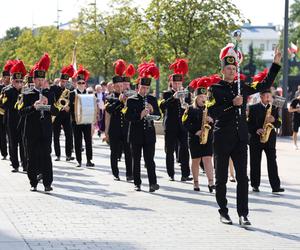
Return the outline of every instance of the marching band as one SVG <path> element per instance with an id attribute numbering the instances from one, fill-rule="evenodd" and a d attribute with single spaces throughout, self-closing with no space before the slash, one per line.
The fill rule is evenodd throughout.
<path id="1" fill-rule="evenodd" d="M 169 77 L 169 89 L 163 92 L 160 101 L 150 94 L 151 80 L 160 78 L 159 69 L 153 61 L 141 63 L 136 70 L 132 64 L 128 64 L 121 58 L 114 63 L 115 73 L 110 84 L 106 84 L 110 92 L 105 98 L 103 109 L 98 108 L 98 93 L 90 94 L 87 90 L 89 71 L 81 66 L 77 71 L 70 65 L 62 68 L 58 84 L 47 86 L 46 74 L 50 65 L 50 57 L 46 52 L 28 74 L 22 60 L 8 60 L 3 70 L 0 88 L 0 149 L 3 161 L 9 156 L 13 172 L 18 172 L 21 165 L 27 173 L 32 191 L 37 191 L 37 186 L 41 178 L 46 194 L 52 191 L 53 174 L 51 152 L 52 136 L 54 143 L 55 161 L 61 161 L 60 138 L 61 129 L 64 129 L 66 162 L 75 160 L 72 154 L 74 145 L 77 167 L 82 167 L 82 151 L 86 153 L 86 167 L 93 167 L 92 128 L 101 114 L 102 125 L 105 129 L 105 140 L 110 146 L 110 167 L 115 180 L 120 180 L 118 162 L 121 154 L 125 153 L 126 181 L 133 182 L 135 191 L 141 191 L 141 157 L 143 156 L 148 177 L 149 193 L 159 190 L 156 173 L 155 154 L 156 132 L 154 122 L 162 117 L 165 138 L 166 170 L 171 182 L 175 180 L 175 166 L 174 152 L 178 152 L 178 161 L 181 167 L 181 181 L 193 181 L 193 190 L 199 192 L 199 166 L 203 164 L 207 178 L 207 185 L 210 193 L 215 192 L 220 215 L 220 222 L 227 224 L 233 224 L 227 207 L 226 190 L 229 162 L 231 158 L 235 170 L 237 186 L 237 210 L 240 226 L 251 226 L 248 216 L 248 191 L 247 158 L 248 143 L 250 147 L 250 173 L 251 185 L 254 192 L 259 192 L 262 150 L 266 153 L 269 178 L 273 193 L 285 192 L 280 183 L 276 158 L 276 129 L 282 125 L 277 109 L 272 103 L 270 88 L 280 69 L 281 52 L 276 49 L 273 63 L 269 70 L 254 77 L 252 83 L 244 83 L 238 67 L 242 60 L 242 55 L 233 44 L 229 44 L 219 53 L 223 78 L 217 75 L 199 77 L 191 81 L 187 89 L 183 87 L 184 78 L 188 71 L 188 62 L 184 59 L 177 59 L 169 68 L 174 71 Z M 254 93 L 260 93 L 261 102 L 248 107 L 247 98 Z M 131 79 L 137 72 L 138 76 L 136 87 L 130 85 Z M 73 80 L 72 85 L 68 85 L 69 78 Z M 81 146 L 84 137 L 85 147 Z M 250 135 L 250 143 L 248 140 L 248 131 Z M 7 151 L 7 137 L 9 146 Z M 190 156 L 192 162 L 190 170 Z"/>

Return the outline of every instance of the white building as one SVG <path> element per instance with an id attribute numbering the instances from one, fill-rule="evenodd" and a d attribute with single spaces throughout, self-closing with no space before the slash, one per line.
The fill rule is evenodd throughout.
<path id="1" fill-rule="evenodd" d="M 279 28 L 271 24 L 267 26 L 251 26 L 250 24 L 246 24 L 241 28 L 242 34 L 242 50 L 244 54 L 248 54 L 249 50 L 249 47 L 252 43 L 254 49 L 258 49 L 262 52 L 261 57 L 261 58 L 267 65 L 271 63 L 273 61 L 274 51 L 274 50 L 279 43 L 280 35 L 280 33 Z"/>

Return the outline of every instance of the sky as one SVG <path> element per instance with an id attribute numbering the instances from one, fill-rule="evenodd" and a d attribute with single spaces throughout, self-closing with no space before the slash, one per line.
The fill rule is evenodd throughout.
<path id="1" fill-rule="evenodd" d="M 79 10 L 82 7 L 95 2 L 95 0 L 10 0 L 6 1 L 2 0 L 0 3 L 1 4 L 0 25 L 0 37 L 4 36 L 7 29 L 14 26 L 27 27 L 36 27 L 46 25 L 54 25 L 57 20 L 57 9 L 61 10 L 59 13 L 60 18 L 59 19 L 60 23 L 65 23 L 76 17 Z M 244 17 L 250 19 L 253 25 L 267 25 L 271 23 L 275 25 L 283 25 L 284 9 L 284 0 L 232 0 L 241 11 L 243 13 Z M 98 8 L 108 12 L 109 0 L 96 0 Z M 142 7 L 145 7 L 151 0 L 135 0 L 136 3 Z M 290 5 L 294 1 L 290 0 Z"/>

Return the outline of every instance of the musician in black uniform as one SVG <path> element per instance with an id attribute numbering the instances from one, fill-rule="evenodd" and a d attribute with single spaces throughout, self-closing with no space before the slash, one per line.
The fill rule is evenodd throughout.
<path id="1" fill-rule="evenodd" d="M 292 100 L 289 108 L 289 112 L 293 113 L 293 140 L 295 149 L 298 150 L 297 140 L 298 136 L 298 132 L 300 125 L 300 95 L 297 96 L 297 97 Z"/>
<path id="2" fill-rule="evenodd" d="M 226 194 L 226 185 L 228 177 L 228 173 L 229 157 L 233 160 L 236 173 L 237 187 L 237 209 L 240 225 L 245 226 L 251 225 L 248 219 L 248 188 L 247 165 L 247 150 L 248 132 L 246 118 L 246 105 L 248 96 L 257 92 L 263 91 L 271 86 L 280 68 L 279 64 L 281 59 L 281 52 L 276 49 L 273 63 L 270 68 L 267 76 L 260 81 L 256 81 L 248 85 L 243 82 L 240 85 L 240 95 L 238 90 L 239 86 L 238 82 L 234 80 L 237 72 L 237 55 L 232 46 L 228 45 L 221 51 L 220 56 L 222 67 L 223 80 L 218 83 L 211 86 L 209 93 L 209 113 L 215 121 L 213 135 L 213 142 L 214 160 L 216 172 L 216 199 L 219 206 L 220 219 L 222 223 L 229 224 L 233 224 L 228 214 Z"/>
<path id="3" fill-rule="evenodd" d="M 31 187 L 31 191 L 37 191 L 37 187 L 38 181 L 37 177 L 40 172 L 43 176 L 43 183 L 45 192 L 47 193 L 53 190 L 51 186 L 53 181 L 53 175 L 51 155 L 51 149 L 52 127 L 51 115 L 55 115 L 57 111 L 54 105 L 54 94 L 47 88 L 45 88 L 45 75 L 50 65 L 50 59 L 47 53 L 44 55 L 37 64 L 34 70 L 34 89 L 29 89 L 22 94 L 22 101 L 19 102 L 18 107 L 21 115 L 25 117 L 25 121 L 24 136 L 26 137 L 26 141 L 28 156 L 28 170 L 27 172 Z M 45 110 L 40 110 L 42 107 L 49 108 Z"/>
<path id="4" fill-rule="evenodd" d="M 151 67 L 144 72 L 139 70 L 140 75 L 137 94 L 127 99 L 127 106 L 124 111 L 125 117 L 129 122 L 129 141 L 132 147 L 133 167 L 133 172 L 135 188 L 136 191 L 141 191 L 141 154 L 143 149 L 143 155 L 147 171 L 149 183 L 149 192 L 154 192 L 159 189 L 159 185 L 157 184 L 157 180 L 155 168 L 156 168 L 154 160 L 156 136 L 156 134 L 153 120 L 146 120 L 150 117 L 147 115 L 155 115 L 159 120 L 160 116 L 160 112 L 158 107 L 157 100 L 154 96 L 148 94 L 150 88 L 151 80 L 150 76 L 151 76 L 157 79 L 159 76 L 158 70 L 156 66 L 150 64 L 144 65 L 144 68 Z M 139 69 L 142 69 L 140 64 Z"/>
<path id="5" fill-rule="evenodd" d="M 127 97 L 122 93 L 123 87 L 124 77 L 122 76 L 124 72 L 119 72 L 119 67 L 122 66 L 120 61 L 115 67 L 115 72 L 119 73 L 119 75 L 115 75 L 112 79 L 114 86 L 114 97 L 108 99 L 105 108 L 106 112 L 110 115 L 110 120 L 109 124 L 108 133 L 109 142 L 111 153 L 110 158 L 112 173 L 116 180 L 120 180 L 119 173 L 118 165 L 118 161 L 120 154 L 121 149 L 123 149 L 125 154 L 126 178 L 127 181 L 133 181 L 132 164 L 132 158 L 130 145 L 128 141 L 128 126 L 129 122 L 125 118 L 125 116 L 122 110 L 125 106 L 126 101 Z"/>
<path id="6" fill-rule="evenodd" d="M 21 133 L 20 129 L 18 129 L 18 125 L 20 121 L 20 116 L 16 107 L 16 103 L 20 94 L 21 94 L 21 90 L 23 86 L 23 79 L 27 72 L 25 67 L 22 61 L 17 61 L 12 67 L 10 71 L 11 75 L 11 86 L 5 89 L 2 94 L 2 104 L 1 104 L 5 111 L 7 118 L 6 120 L 8 137 L 9 137 L 10 157 L 13 169 L 12 172 L 19 172 L 19 162 L 18 151 L 20 154 L 21 160 L 24 172 L 26 169 L 26 164 L 24 156 L 24 151 L 22 142 Z"/>
<path id="7" fill-rule="evenodd" d="M 7 151 L 7 114 L 5 114 L 5 112 L 4 108 L 0 107 L 0 149 L 2 157 L 3 157 L 2 160 L 5 160 L 8 154 Z M 11 86 L 10 83 L 10 70 L 15 63 L 15 60 L 8 60 L 4 66 L 2 73 L 2 77 L 0 87 L 0 104 L 2 103 L 1 98 L 3 97 L 3 93 L 5 89 Z M 9 148 L 9 152 L 10 154 L 10 150 Z"/>
<path id="8" fill-rule="evenodd" d="M 182 104 L 177 94 L 183 89 L 182 85 L 183 81 L 183 76 L 188 72 L 180 69 L 178 71 L 174 71 L 175 73 L 170 78 L 170 82 L 171 90 L 163 91 L 163 98 L 160 104 L 160 108 L 163 114 L 163 124 L 165 132 L 165 140 L 166 162 L 167 171 L 171 181 L 174 181 L 175 170 L 174 169 L 174 153 L 176 149 L 176 144 L 178 145 L 179 155 L 179 162 L 181 166 L 181 181 L 189 181 L 193 179 L 188 175 L 190 175 L 189 158 L 188 146 L 187 131 L 182 124 L 181 120 L 183 114 L 185 110 L 182 106 Z M 184 59 L 178 59 L 185 64 L 187 69 L 187 65 Z M 186 101 L 187 102 L 186 98 L 182 98 Z"/>
<path id="9" fill-rule="evenodd" d="M 53 117 L 54 121 L 53 126 L 54 148 L 56 157 L 55 161 L 59 161 L 61 156 L 60 143 L 60 138 L 61 128 L 63 128 L 65 137 L 65 149 L 66 161 L 74 160 L 74 157 L 72 157 L 73 142 L 72 135 L 72 131 L 70 110 L 69 101 L 70 94 L 70 90 L 65 87 L 68 82 L 69 78 L 73 77 L 75 71 L 72 65 L 70 65 L 62 68 L 59 83 L 58 85 L 52 85 L 49 91 L 53 91 L 55 96 L 55 106 L 60 110 L 56 117 Z"/>
<path id="10" fill-rule="evenodd" d="M 262 151 L 264 151 L 266 155 L 267 161 L 267 165 L 269 180 L 273 193 L 284 192 L 284 189 L 280 187 L 280 180 L 278 174 L 278 168 L 276 158 L 276 133 L 275 128 L 279 128 L 281 125 L 281 120 L 278 113 L 278 108 L 272 105 L 273 100 L 271 91 L 268 89 L 261 92 L 260 96 L 261 102 L 254 105 L 249 106 L 248 123 L 248 128 L 250 135 L 250 175 L 251 185 L 254 192 L 259 192 L 260 181 L 261 175 L 261 163 Z M 265 142 L 261 142 L 261 135 L 266 132 L 266 126 L 270 127 L 269 132 L 270 130 L 269 139 Z"/>
<path id="11" fill-rule="evenodd" d="M 199 176 L 199 165 L 202 160 L 208 180 L 208 188 L 210 193 L 212 193 L 214 188 L 214 181 L 212 159 L 212 134 L 213 120 L 209 115 L 205 103 L 207 99 L 207 89 L 209 81 L 209 77 L 201 77 L 193 80 L 190 85 L 195 89 L 194 93 L 195 97 L 193 104 L 188 107 L 182 117 L 182 121 L 184 126 L 188 131 L 189 148 L 190 150 L 192 161 L 192 170 L 194 182 L 194 191 L 200 191 L 198 178 Z M 200 144 L 200 140 L 205 132 L 203 127 L 207 127 L 207 141 Z M 206 117 L 205 121 L 202 120 Z"/>
<path id="12" fill-rule="evenodd" d="M 87 89 L 87 81 L 89 77 L 89 73 L 85 68 L 80 67 L 75 73 L 74 78 L 76 81 L 76 86 L 75 90 L 70 93 L 70 113 L 71 111 L 73 129 L 75 149 L 76 159 L 78 163 L 77 167 L 81 167 L 82 161 L 82 136 L 84 137 L 86 154 L 87 161 L 86 166 L 89 167 L 95 167 L 94 163 L 91 161 L 93 156 L 92 147 L 92 143 L 91 124 L 76 124 L 75 115 L 75 96 L 79 94 L 87 94 L 86 87 Z"/>

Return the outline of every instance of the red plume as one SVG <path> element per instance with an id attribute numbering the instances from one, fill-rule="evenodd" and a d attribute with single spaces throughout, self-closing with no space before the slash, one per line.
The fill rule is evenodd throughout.
<path id="1" fill-rule="evenodd" d="M 158 79 L 160 75 L 158 67 L 157 67 L 153 61 L 148 62 L 150 63 L 145 62 L 139 65 L 138 68 L 139 78 L 148 77 L 152 77 L 157 80 Z"/>
<path id="2" fill-rule="evenodd" d="M 133 64 L 129 64 L 127 68 L 125 73 L 127 77 L 131 77 L 130 78 L 134 76 L 136 72 L 134 67 Z"/>
<path id="3" fill-rule="evenodd" d="M 82 74 L 84 75 L 84 79 L 86 82 L 89 78 L 89 76 L 90 74 L 88 70 L 84 69 L 82 65 L 80 65 L 78 71 L 77 69 L 77 73 L 76 71 L 74 77 L 75 79 L 78 75 Z"/>
<path id="4" fill-rule="evenodd" d="M 174 71 L 174 74 L 178 74 L 185 75 L 188 73 L 188 63 L 186 59 L 176 59 L 176 61 L 172 64 L 169 66 L 169 69 Z"/>
<path id="5" fill-rule="evenodd" d="M 189 87 L 193 88 L 195 90 L 198 86 L 198 82 L 199 78 L 195 78 L 197 79 L 194 79 L 190 82 Z"/>
<path id="6" fill-rule="evenodd" d="M 253 82 L 260 82 L 266 77 L 268 73 L 268 69 L 266 68 L 265 67 L 264 71 L 260 72 L 256 75 L 253 77 Z"/>
<path id="7" fill-rule="evenodd" d="M 215 75 L 211 75 L 210 77 L 212 85 L 213 85 L 220 82 L 222 80 L 221 77 L 217 74 L 213 74 Z"/>
<path id="8" fill-rule="evenodd" d="M 11 68 L 19 61 L 17 60 L 8 60 L 5 65 L 3 69 L 3 71 L 7 71 L 10 72 Z"/>
<path id="9" fill-rule="evenodd" d="M 124 73 L 126 69 L 126 64 L 124 60 L 120 59 L 119 59 L 113 64 L 115 67 L 115 74 L 119 76 L 122 76 Z"/>
<path id="10" fill-rule="evenodd" d="M 200 88 L 198 87 L 203 87 L 207 88 L 211 86 L 212 85 L 211 78 L 206 76 L 204 76 L 200 78 L 198 82 L 198 86 L 196 87 Z"/>
<path id="11" fill-rule="evenodd" d="M 247 77 L 245 76 L 247 75 L 241 74 L 240 75 L 240 79 L 241 81 L 245 81 Z M 237 73 L 234 78 L 234 80 L 237 80 L 238 76 Z"/>
<path id="12" fill-rule="evenodd" d="M 16 73 L 21 73 L 23 78 L 25 76 L 27 72 L 24 64 L 22 60 L 18 60 L 16 64 L 14 64 L 10 71 L 11 74 Z"/>
<path id="13" fill-rule="evenodd" d="M 75 72 L 75 70 L 72 64 L 71 65 L 63 67 L 61 71 L 62 74 L 66 74 L 69 75 L 70 78 L 73 77 L 73 76 Z"/>
<path id="14" fill-rule="evenodd" d="M 37 65 L 37 69 L 39 70 L 48 71 L 50 64 L 50 58 L 48 54 L 49 53 L 45 53 L 41 58 L 38 63 Z"/>

